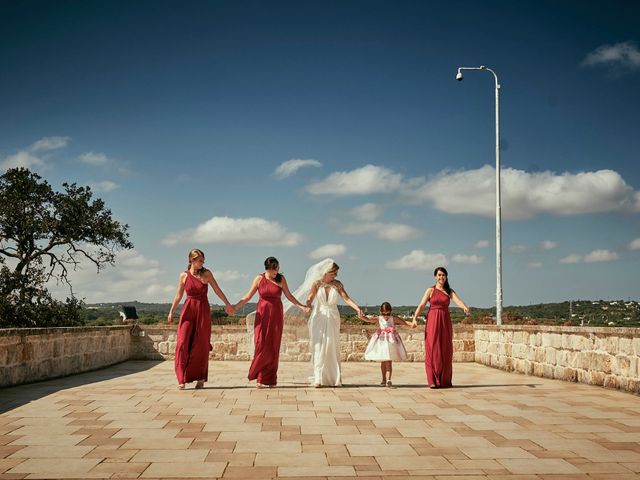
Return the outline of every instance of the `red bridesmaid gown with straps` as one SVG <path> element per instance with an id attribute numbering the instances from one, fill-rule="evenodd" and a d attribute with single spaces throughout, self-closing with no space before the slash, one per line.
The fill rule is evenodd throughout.
<path id="1" fill-rule="evenodd" d="M 430 305 L 425 328 L 425 366 L 428 384 L 441 388 L 452 386 L 453 340 L 453 330 L 449 311 L 450 297 L 445 293 L 434 287 L 429 301 Z"/>
<path id="2" fill-rule="evenodd" d="M 283 305 L 281 300 L 282 290 L 278 285 L 267 279 L 263 273 L 258 285 L 259 300 L 255 316 L 254 333 L 254 356 L 248 374 L 248 380 L 256 380 L 260 384 L 273 386 L 277 384 L 277 374 L 284 319 L 283 312 Z"/>
<path id="3" fill-rule="evenodd" d="M 181 311 L 180 319 L 177 331 L 177 341 L 175 353 L 175 371 L 179 385 L 200 380 L 208 381 L 208 371 L 209 353 L 212 348 L 210 343 L 211 331 L 211 325 L 210 306 L 207 298 L 208 284 L 204 283 L 187 271 L 187 277 L 185 281 L 185 290 L 187 297 Z"/>

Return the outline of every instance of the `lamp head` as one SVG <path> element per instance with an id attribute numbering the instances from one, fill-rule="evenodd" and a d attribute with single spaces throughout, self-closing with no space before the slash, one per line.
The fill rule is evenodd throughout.
<path id="1" fill-rule="evenodd" d="M 456 75 L 456 80 L 458 81 L 462 81 L 463 79 L 463 75 L 461 70 L 459 68 L 458 71 Z"/>

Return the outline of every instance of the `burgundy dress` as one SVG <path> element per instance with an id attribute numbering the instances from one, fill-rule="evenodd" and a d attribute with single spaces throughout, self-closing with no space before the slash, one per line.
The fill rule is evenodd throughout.
<path id="1" fill-rule="evenodd" d="M 450 297 L 445 293 L 439 290 L 434 285 L 430 300 L 430 305 L 425 328 L 425 365 L 428 384 L 440 388 L 452 386 L 453 340 L 452 324 L 449 312 Z"/>
<path id="2" fill-rule="evenodd" d="M 283 305 L 281 299 L 282 290 L 279 286 L 265 278 L 263 273 L 258 286 L 259 300 L 255 316 L 254 333 L 254 356 L 248 374 L 248 380 L 255 380 L 262 385 L 277 385 L 277 373 L 284 318 L 283 313 Z"/>
<path id="3" fill-rule="evenodd" d="M 211 328 L 210 306 L 207 297 L 208 285 L 202 282 L 188 271 L 185 283 L 186 300 L 181 311 L 180 319 L 177 331 L 177 341 L 175 353 L 175 371 L 179 385 L 194 381 L 208 379 L 208 367 L 209 353 L 212 348 L 210 344 Z"/>

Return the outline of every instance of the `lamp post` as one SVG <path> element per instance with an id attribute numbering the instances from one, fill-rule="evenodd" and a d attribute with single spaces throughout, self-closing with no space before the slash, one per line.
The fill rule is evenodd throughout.
<path id="1" fill-rule="evenodd" d="M 500 145 L 499 122 L 499 96 L 500 86 L 497 75 L 493 70 L 484 66 L 478 67 L 459 67 L 455 80 L 463 81 L 463 70 L 473 70 L 488 71 L 494 76 L 495 82 L 495 96 L 496 148 L 496 165 L 495 169 L 496 175 L 496 319 L 497 325 L 502 325 L 502 279 L 501 226 L 501 204 L 500 181 Z"/>

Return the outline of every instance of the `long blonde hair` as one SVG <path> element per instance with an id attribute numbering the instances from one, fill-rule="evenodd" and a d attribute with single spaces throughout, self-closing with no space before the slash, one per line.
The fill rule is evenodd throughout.
<path id="1" fill-rule="evenodd" d="M 199 249 L 193 249 L 189 252 L 188 257 L 188 262 L 187 269 L 190 270 L 192 262 L 196 259 L 200 257 L 204 260 L 205 256 L 203 252 Z M 204 267 L 204 266 L 196 272 L 196 276 L 200 276 L 207 271 Z"/>

